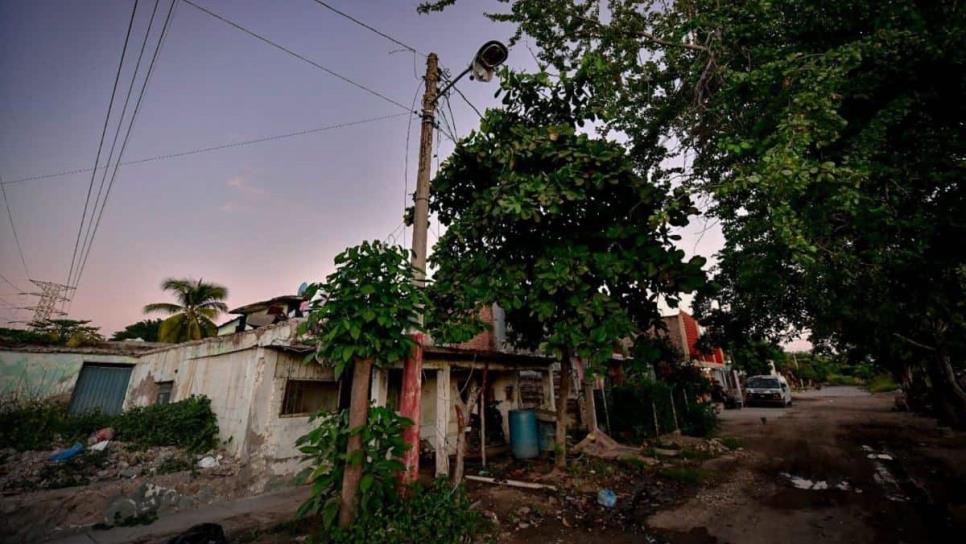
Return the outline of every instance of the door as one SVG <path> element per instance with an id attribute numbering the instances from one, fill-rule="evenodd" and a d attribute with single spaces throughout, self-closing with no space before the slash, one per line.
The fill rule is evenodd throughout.
<path id="1" fill-rule="evenodd" d="M 121 413 L 132 368 L 130 365 L 121 365 L 84 363 L 74 388 L 69 409 L 70 413 L 75 414 L 96 411 L 109 415 L 115 415 Z"/>

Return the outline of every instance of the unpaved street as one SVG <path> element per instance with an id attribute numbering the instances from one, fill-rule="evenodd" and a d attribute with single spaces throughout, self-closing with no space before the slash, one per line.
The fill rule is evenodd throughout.
<path id="1" fill-rule="evenodd" d="M 726 457 L 708 461 L 704 465 L 718 476 L 684 504 L 658 512 L 647 520 L 647 526 L 673 542 L 771 543 L 960 542 L 966 525 L 966 434 L 939 429 L 931 419 L 891 411 L 892 395 L 871 395 L 854 388 L 835 387 L 796 395 L 792 408 L 749 408 L 724 412 L 721 435 L 739 437 L 747 453 L 737 458 Z"/>

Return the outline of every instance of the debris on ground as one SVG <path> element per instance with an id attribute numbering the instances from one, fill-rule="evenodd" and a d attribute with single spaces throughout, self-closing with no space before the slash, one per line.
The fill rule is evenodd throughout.
<path id="1" fill-rule="evenodd" d="M 219 466 L 219 460 L 214 457 L 209 455 L 202 458 L 198 461 L 197 466 L 202 469 L 209 469 L 214 468 Z"/>
<path id="2" fill-rule="evenodd" d="M 583 440 L 573 447 L 572 451 L 576 454 L 583 454 L 604 459 L 610 459 L 614 460 L 630 458 L 637 458 L 649 465 L 653 465 L 659 462 L 652 457 L 648 457 L 642 454 L 641 449 L 621 444 L 606 434 L 598 430 L 598 431 L 588 434 Z"/>
<path id="3" fill-rule="evenodd" d="M 103 440 L 85 449 L 82 443 L 76 443 L 69 448 L 53 451 L 17 451 L 13 449 L 0 450 L 0 491 L 5 496 L 14 495 L 48 489 L 57 489 L 108 481 L 158 475 L 193 470 L 198 458 L 184 450 L 173 446 L 138 448 L 125 443 L 111 440 Z M 201 459 L 212 459 L 204 462 L 206 473 L 227 474 L 235 472 L 237 467 L 233 459 L 212 452 Z"/>

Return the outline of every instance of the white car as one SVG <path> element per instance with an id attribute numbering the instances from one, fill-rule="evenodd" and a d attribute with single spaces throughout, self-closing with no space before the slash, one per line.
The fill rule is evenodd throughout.
<path id="1" fill-rule="evenodd" d="M 759 404 L 775 405 L 784 407 L 792 404 L 791 391 L 784 377 L 776 375 L 761 375 L 748 378 L 744 386 L 745 392 L 745 406 Z"/>

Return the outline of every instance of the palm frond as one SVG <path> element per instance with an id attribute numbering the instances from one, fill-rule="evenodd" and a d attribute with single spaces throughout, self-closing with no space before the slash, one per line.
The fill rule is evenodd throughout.
<path id="1" fill-rule="evenodd" d="M 158 332 L 159 342 L 178 343 L 187 340 L 185 333 L 187 321 L 185 314 L 178 314 L 162 321 Z"/>
<path id="2" fill-rule="evenodd" d="M 169 314 L 176 314 L 182 312 L 185 308 L 177 304 L 165 303 L 155 303 L 146 305 L 143 309 L 144 313 L 163 312 Z"/>

